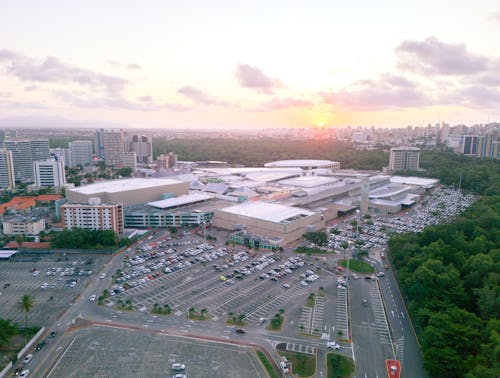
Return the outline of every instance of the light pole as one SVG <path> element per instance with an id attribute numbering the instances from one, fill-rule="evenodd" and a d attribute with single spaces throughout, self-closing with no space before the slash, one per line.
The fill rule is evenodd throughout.
<path id="1" fill-rule="evenodd" d="M 355 244 L 359 242 L 359 217 L 360 211 L 358 208 L 356 211 L 356 237 Z M 350 260 L 350 256 L 348 256 L 347 263 L 347 281 L 349 281 L 350 275 L 349 266 Z"/>

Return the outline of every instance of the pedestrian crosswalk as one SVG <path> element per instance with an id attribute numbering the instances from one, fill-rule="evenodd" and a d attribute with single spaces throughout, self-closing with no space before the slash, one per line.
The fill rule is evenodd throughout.
<path id="1" fill-rule="evenodd" d="M 337 289 L 337 295 L 336 318 L 336 328 L 339 338 L 343 338 L 346 339 L 350 338 L 349 322 L 348 311 L 348 301 L 347 297 L 348 295 L 347 288 L 340 286 Z"/>

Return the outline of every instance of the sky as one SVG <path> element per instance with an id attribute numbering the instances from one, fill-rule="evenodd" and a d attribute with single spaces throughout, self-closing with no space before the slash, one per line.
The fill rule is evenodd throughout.
<path id="1" fill-rule="evenodd" d="M 0 118 L 25 117 L 63 117 L 74 121 L 95 120 L 134 127 L 177 128 L 245 128 L 365 126 L 388 127 L 425 126 L 430 123 L 470 124 L 500 121 L 500 2 L 496 0 L 376 0 L 301 0 L 135 0 L 24 0 L 4 1 L 0 8 Z"/>

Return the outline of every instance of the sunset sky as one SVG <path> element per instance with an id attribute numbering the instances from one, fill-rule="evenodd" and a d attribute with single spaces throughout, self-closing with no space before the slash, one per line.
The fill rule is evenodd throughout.
<path id="1" fill-rule="evenodd" d="M 182 0 L 74 0 L 17 0 L 2 2 L 0 9 L 0 118 L 32 116 L 63 117 L 75 121 L 96 120 L 136 127 L 217 128 L 340 126 L 352 125 L 390 127 L 419 126 L 442 121 L 452 124 L 468 124 L 500 121 L 500 2 L 496 0 L 343 1 L 331 0 Z"/>

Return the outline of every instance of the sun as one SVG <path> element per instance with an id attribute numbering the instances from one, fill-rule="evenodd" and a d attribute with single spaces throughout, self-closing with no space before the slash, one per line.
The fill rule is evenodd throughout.
<path id="1" fill-rule="evenodd" d="M 325 124 L 324 123 L 324 122 L 319 122 L 318 125 L 318 127 L 322 128 L 322 126 L 323 128 Z"/>

